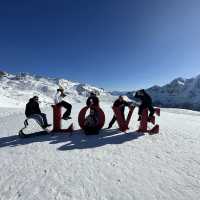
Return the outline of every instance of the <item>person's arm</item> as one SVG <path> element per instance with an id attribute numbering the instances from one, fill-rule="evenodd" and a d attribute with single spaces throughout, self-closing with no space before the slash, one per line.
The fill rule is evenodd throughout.
<path id="1" fill-rule="evenodd" d="M 28 104 L 26 104 L 25 113 L 26 117 L 30 116 L 29 108 Z"/>
<path id="2" fill-rule="evenodd" d="M 121 103 L 120 107 L 129 107 L 130 108 L 136 106 L 132 103 L 134 102 L 128 102 L 124 100 L 122 104 Z"/>
<path id="3" fill-rule="evenodd" d="M 95 99 L 95 105 L 98 106 L 99 106 L 99 98 L 97 96 Z"/>
<path id="4" fill-rule="evenodd" d="M 146 103 L 148 104 L 152 104 L 152 99 L 148 93 L 147 95 L 146 91 L 144 97 Z"/>
<path id="5" fill-rule="evenodd" d="M 36 107 L 37 113 L 40 114 L 41 114 L 41 109 L 40 111 L 39 103 L 36 103 L 37 106 Z"/>
<path id="6" fill-rule="evenodd" d="M 66 92 L 65 94 L 64 91 L 61 91 L 61 92 L 60 96 L 64 98 L 65 96 L 66 98 L 66 94 L 70 94 Z"/>
<path id="7" fill-rule="evenodd" d="M 130 106 L 130 102 L 125 101 L 124 100 L 123 105 L 129 107 Z"/>
<path id="8" fill-rule="evenodd" d="M 90 100 L 92 99 L 89 97 L 86 102 L 86 105 L 89 107 L 91 103 Z"/>
<path id="9" fill-rule="evenodd" d="M 136 92 L 134 97 L 137 98 L 141 99 L 143 96 L 144 95 L 140 95 L 142 94 L 138 91 Z"/>
<path id="10" fill-rule="evenodd" d="M 133 101 L 134 102 L 129 102 L 130 104 L 130 106 L 136 107 L 141 105 L 141 102 Z"/>
<path id="11" fill-rule="evenodd" d="M 116 100 L 113 105 L 113 107 L 118 107 L 119 105 L 118 100 Z"/>
<path id="12" fill-rule="evenodd" d="M 54 96 L 54 103 L 55 105 L 59 103 L 59 97 L 58 99 L 59 93 L 55 93 L 57 94 Z"/>

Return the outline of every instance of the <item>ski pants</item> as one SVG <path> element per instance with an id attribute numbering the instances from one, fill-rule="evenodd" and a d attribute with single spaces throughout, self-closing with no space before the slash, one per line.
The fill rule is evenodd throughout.
<path id="1" fill-rule="evenodd" d="M 111 128 L 117 119 L 115 115 L 113 115 L 113 117 L 109 124 L 109 128 L 110 126 Z M 121 112 L 123 119 L 125 119 L 124 112 L 122 110 Z"/>
<path id="2" fill-rule="evenodd" d="M 61 102 L 57 104 L 57 105 L 65 108 L 66 110 L 67 111 L 63 114 L 63 118 L 65 118 L 69 117 L 71 113 L 72 105 L 64 101 L 61 101 Z"/>

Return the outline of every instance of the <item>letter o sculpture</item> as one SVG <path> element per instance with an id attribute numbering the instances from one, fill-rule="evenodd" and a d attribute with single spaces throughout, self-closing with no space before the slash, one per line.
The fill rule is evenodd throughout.
<path id="1" fill-rule="evenodd" d="M 78 118 L 79 125 L 83 130 L 84 128 L 85 116 L 87 111 L 89 108 L 88 106 L 84 107 L 79 113 Z M 95 109 L 98 113 L 99 119 L 98 128 L 100 129 L 104 126 L 105 120 L 105 115 L 103 111 L 100 107 L 95 107 Z"/>

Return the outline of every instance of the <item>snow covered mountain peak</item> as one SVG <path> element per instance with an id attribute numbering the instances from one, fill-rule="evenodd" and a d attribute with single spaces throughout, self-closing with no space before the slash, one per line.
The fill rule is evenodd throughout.
<path id="1" fill-rule="evenodd" d="M 35 75 L 31 75 L 27 73 L 20 73 L 16 75 L 7 73 L 0 70 L 0 97 L 1 95 L 0 106 L 3 107 L 20 107 L 24 106 L 27 101 L 33 96 L 38 95 L 43 105 L 48 104 L 53 104 L 53 98 L 59 86 L 62 86 L 68 94 L 66 98 L 71 102 L 78 102 L 85 101 L 85 99 L 91 91 L 95 92 L 101 99 L 102 96 L 104 100 L 108 100 L 113 97 L 108 93 L 102 89 L 86 84 L 70 81 L 65 79 L 53 78 L 46 77 Z"/>
<path id="2" fill-rule="evenodd" d="M 33 75 L 26 73 L 20 73 L 16 75 L 12 74 L 2 71 L 0 71 L 0 107 L 24 107 L 25 103 L 34 95 L 38 95 L 42 103 L 41 105 L 48 105 L 53 103 L 53 98 L 55 94 L 58 87 L 62 86 L 68 94 L 67 95 L 66 100 L 72 103 L 75 102 L 84 102 L 86 98 L 91 91 L 95 92 L 99 97 L 101 101 L 106 101 L 113 102 L 117 98 L 113 96 L 126 95 L 131 99 L 135 99 L 133 97 L 134 91 L 122 91 L 108 92 L 101 88 L 96 87 L 86 84 L 68 80 L 64 79 L 44 77 L 43 76 Z M 175 79 L 168 84 L 161 86 L 156 85 L 147 89 L 147 91 L 152 97 L 154 105 L 162 107 L 184 108 L 189 109 L 196 110 L 200 110 L 200 75 L 193 78 L 185 79 L 180 77 Z"/>
<path id="3" fill-rule="evenodd" d="M 184 86 L 186 79 L 180 77 L 175 79 L 170 83 L 170 84 L 174 86 Z"/>
<path id="4" fill-rule="evenodd" d="M 145 90 L 151 95 L 154 105 L 156 106 L 165 107 L 176 108 L 180 108 L 196 110 L 200 111 L 200 75 L 197 76 L 193 78 L 187 79 L 180 77 L 173 80 L 168 84 L 161 86 L 155 85 Z M 133 95 L 135 91 L 131 91 L 126 93 L 127 95 L 130 99 L 134 99 Z"/>
<path id="5" fill-rule="evenodd" d="M 179 78 L 175 79 L 171 82 L 168 84 L 161 87 L 157 86 L 152 87 L 148 89 L 147 90 L 153 98 L 154 104 L 158 105 L 159 106 L 169 107 L 184 108 L 189 109 L 200 110 L 200 75 L 197 76 L 189 79 Z"/>

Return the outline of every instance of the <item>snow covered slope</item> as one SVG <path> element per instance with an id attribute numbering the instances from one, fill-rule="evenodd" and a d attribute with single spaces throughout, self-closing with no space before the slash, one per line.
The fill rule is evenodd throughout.
<path id="1" fill-rule="evenodd" d="M 44 77 L 35 75 L 36 76 L 25 73 L 21 73 L 16 75 L 9 74 L 5 72 L 0 72 L 0 107 L 23 107 L 28 100 L 34 95 L 38 95 L 43 105 L 50 104 L 53 102 L 53 98 L 60 84 L 64 88 L 67 93 L 67 100 L 72 103 L 75 102 L 81 102 L 88 95 L 90 91 L 96 92 L 100 99 L 106 101 L 110 101 L 113 97 L 102 89 L 88 85 L 89 84 L 83 84 L 63 79 L 49 78 Z"/>
<path id="2" fill-rule="evenodd" d="M 5 200 L 121 200 L 200 200 L 200 134 L 199 130 L 200 120 L 200 113 L 198 112 L 175 109 L 161 109 L 161 117 L 157 119 L 160 126 L 160 133 L 152 136 L 147 134 L 143 135 L 134 131 L 138 127 L 137 116 L 137 108 L 134 112 L 130 125 L 130 129 L 127 134 L 119 132 L 116 123 L 111 130 L 103 129 L 99 136 L 85 136 L 79 128 L 77 121 L 77 116 L 80 109 L 84 106 L 84 103 L 77 103 L 73 105 L 72 116 L 76 131 L 71 134 L 66 134 L 60 133 L 53 135 L 46 135 L 24 139 L 19 139 L 17 135 L 18 130 L 22 127 L 24 118 L 23 109 L 8 109 L 0 108 L 0 156 L 1 160 L 0 165 L 0 199 Z M 113 115 L 110 104 L 100 102 L 101 106 L 106 114 L 106 127 Z M 52 112 L 50 108 L 45 108 L 48 115 L 48 119 L 52 122 Z M 70 122 L 62 122 L 67 126 Z"/>

